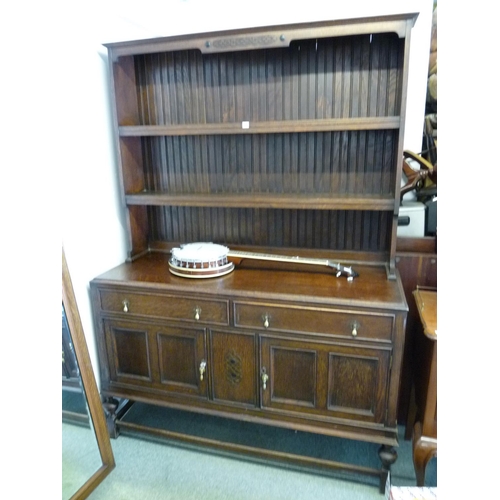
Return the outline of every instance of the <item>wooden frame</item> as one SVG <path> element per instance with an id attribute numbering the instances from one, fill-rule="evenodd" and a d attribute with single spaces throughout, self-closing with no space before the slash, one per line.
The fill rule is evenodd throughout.
<path id="1" fill-rule="evenodd" d="M 81 500 L 87 498 L 90 494 L 115 467 L 115 463 L 100 397 L 93 371 L 73 288 L 63 248 L 62 253 L 62 300 L 70 329 L 74 349 L 80 372 L 81 379 L 98 445 L 99 450 L 102 461 L 102 465 L 97 470 L 80 488 L 71 498 L 71 500 Z"/>

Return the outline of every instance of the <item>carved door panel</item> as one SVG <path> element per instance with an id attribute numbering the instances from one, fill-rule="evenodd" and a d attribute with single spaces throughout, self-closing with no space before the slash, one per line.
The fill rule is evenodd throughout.
<path id="1" fill-rule="evenodd" d="M 284 339 L 262 336 L 261 341 L 261 374 L 262 407 L 282 412 L 291 413 L 299 412 L 319 416 L 353 419 L 380 423 L 384 422 L 387 400 L 387 381 L 391 350 L 388 346 L 374 347 L 366 346 L 360 347 L 347 344 L 329 344 L 324 341 Z"/>
<path id="2" fill-rule="evenodd" d="M 151 388 L 178 394 L 208 397 L 208 389 L 206 365 L 205 332 L 203 328 L 189 328 L 189 327 L 116 320 L 105 320 L 106 342 L 111 381 L 124 384 Z"/>
<path id="3" fill-rule="evenodd" d="M 228 403 L 254 407 L 257 406 L 257 389 L 258 379 L 256 363 L 256 336 L 252 333 L 222 332 L 210 331 L 210 337 L 212 388 L 212 393 L 214 401 L 222 403 Z"/>

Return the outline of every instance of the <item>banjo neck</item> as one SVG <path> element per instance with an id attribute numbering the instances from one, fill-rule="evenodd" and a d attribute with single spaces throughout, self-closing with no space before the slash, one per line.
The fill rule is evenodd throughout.
<path id="1" fill-rule="evenodd" d="M 311 258 L 307 258 L 296 256 L 290 256 L 274 254 L 259 253 L 255 252 L 243 251 L 229 250 L 227 256 L 239 259 L 245 259 L 245 258 L 257 260 L 265 260 L 269 261 L 290 263 L 291 262 L 299 263 L 303 264 L 320 265 L 328 266 L 329 261 L 327 259 Z"/>
<path id="2" fill-rule="evenodd" d="M 349 281 L 358 275 L 351 267 L 343 266 L 342 264 L 334 262 L 328 259 L 312 258 L 271 254 L 250 252 L 246 251 L 229 250 L 227 256 L 242 260 L 246 258 L 248 259 L 272 261 L 276 262 L 295 263 L 313 265 L 330 267 L 337 271 L 337 276 L 346 275 Z"/>

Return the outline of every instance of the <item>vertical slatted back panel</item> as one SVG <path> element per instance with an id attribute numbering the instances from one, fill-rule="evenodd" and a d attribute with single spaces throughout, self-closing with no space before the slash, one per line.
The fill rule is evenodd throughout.
<path id="1" fill-rule="evenodd" d="M 136 77 L 139 84 L 138 97 L 141 125 L 171 125 L 330 118 L 396 116 L 400 113 L 395 91 L 400 83 L 399 59 L 403 41 L 394 34 L 376 34 L 351 37 L 327 38 L 292 42 L 289 47 L 284 48 L 210 54 L 201 54 L 197 49 L 136 56 Z"/>
<path id="2" fill-rule="evenodd" d="M 289 47 L 210 54 L 189 50 L 135 56 L 139 125 L 184 125 L 293 120 L 398 116 L 402 73 L 401 66 L 404 41 L 395 34 L 368 35 L 295 41 Z M 394 165 L 399 131 L 391 129 L 232 135 L 186 135 L 142 138 L 145 190 L 172 193 L 298 193 L 342 195 L 348 194 L 394 196 L 395 181 Z M 231 245 L 254 245 L 270 247 L 313 248 L 337 251 L 388 253 L 393 222 L 392 213 L 383 211 L 267 210 L 150 206 L 148 210 L 150 240 L 162 242 L 215 241 Z"/>
<path id="3" fill-rule="evenodd" d="M 158 241 L 188 242 L 193 241 L 211 241 L 233 245 L 255 245 L 267 247 L 309 248 L 325 250 L 376 253 L 386 252 L 388 247 L 388 228 L 391 221 L 391 214 L 386 212 L 370 211 L 345 211 L 254 209 L 238 209 L 183 207 L 159 207 L 153 206 L 147 209 L 153 231 L 152 238 Z"/>
<path id="4" fill-rule="evenodd" d="M 145 185 L 147 190 L 175 193 L 231 193 L 246 192 L 342 194 L 351 193 L 366 195 L 392 195 L 394 188 L 394 160 L 397 131 L 391 130 L 375 131 L 310 132 L 283 134 L 230 135 L 143 137 Z"/>

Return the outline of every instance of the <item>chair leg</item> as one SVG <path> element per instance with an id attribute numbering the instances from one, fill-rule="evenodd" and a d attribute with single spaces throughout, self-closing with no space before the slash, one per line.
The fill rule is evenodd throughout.
<path id="1" fill-rule="evenodd" d="M 437 445 L 435 440 L 423 437 L 421 423 L 417 422 L 414 427 L 412 447 L 413 447 L 413 460 L 416 477 L 417 486 L 422 487 L 425 483 L 425 473 L 426 467 L 431 458 L 437 455 Z"/>

